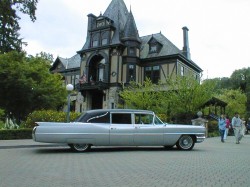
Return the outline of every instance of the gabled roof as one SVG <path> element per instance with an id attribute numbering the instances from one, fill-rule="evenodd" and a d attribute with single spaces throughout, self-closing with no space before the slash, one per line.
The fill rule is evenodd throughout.
<path id="1" fill-rule="evenodd" d="M 225 107 L 227 106 L 227 103 L 215 97 L 212 97 L 212 98 L 202 105 L 202 107 L 210 106 L 210 105 L 214 106 L 218 106 Z"/>
<path id="2" fill-rule="evenodd" d="M 143 59 L 148 59 L 156 57 L 162 57 L 166 56 L 177 55 L 182 58 L 199 71 L 202 72 L 202 69 L 195 63 L 191 60 L 187 59 L 183 54 L 183 51 L 181 50 L 177 47 L 161 33 L 156 33 L 158 34 L 154 34 L 141 37 L 141 41 L 140 58 Z M 155 40 L 162 45 L 162 46 L 161 50 L 157 53 L 149 53 L 149 44 L 150 40 Z"/>
<path id="3" fill-rule="evenodd" d="M 178 54 L 182 54 L 182 51 L 180 50 L 170 41 L 162 34 L 160 33 L 156 33 L 158 34 L 154 34 L 141 37 L 141 54 L 140 58 L 143 59 L 155 57 L 159 57 L 164 56 Z M 159 42 L 161 45 L 162 43 L 162 47 L 159 53 L 149 53 L 149 44 L 148 44 L 151 39 L 153 39 L 153 38 Z"/>
<path id="4" fill-rule="evenodd" d="M 80 66 L 81 58 L 79 54 L 77 54 L 72 57 L 68 59 L 66 59 L 67 65 L 66 64 L 66 69 L 70 69 L 79 68 Z"/>
<path id="5" fill-rule="evenodd" d="M 50 69 L 50 71 L 52 71 L 56 69 L 56 68 L 60 63 L 64 67 L 60 68 L 60 71 L 64 71 L 66 70 L 80 68 L 80 66 L 81 58 L 79 54 L 77 54 L 75 55 L 70 58 L 66 58 L 66 59 L 61 57 L 57 57 L 57 58 Z"/>

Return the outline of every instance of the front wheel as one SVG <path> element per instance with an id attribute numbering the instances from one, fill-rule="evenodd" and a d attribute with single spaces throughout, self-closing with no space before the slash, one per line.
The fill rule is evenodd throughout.
<path id="1" fill-rule="evenodd" d="M 69 144 L 70 148 L 74 151 L 79 152 L 87 152 L 91 147 L 91 145 L 89 144 Z"/>
<path id="2" fill-rule="evenodd" d="M 178 149 L 185 150 L 191 150 L 194 146 L 195 143 L 193 138 L 189 135 L 185 135 L 181 136 L 176 145 Z"/>

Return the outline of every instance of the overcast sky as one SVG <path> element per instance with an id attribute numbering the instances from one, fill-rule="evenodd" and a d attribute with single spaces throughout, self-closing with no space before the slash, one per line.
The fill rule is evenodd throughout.
<path id="1" fill-rule="evenodd" d="M 191 59 L 203 69 L 203 79 L 219 77 L 230 77 L 234 70 L 250 67 L 250 0 L 148 0 L 124 0 L 127 8 L 132 10 L 140 36 L 150 35 L 161 32 L 165 36 L 181 50 L 183 46 L 183 35 L 182 27 L 186 25 L 189 29 L 189 45 L 191 53 Z M 21 16 L 20 24 L 21 28 L 20 34 L 24 41 L 28 42 L 28 46 L 25 49 L 29 54 L 34 55 L 42 51 L 53 54 L 54 59 L 58 56 L 65 58 L 69 58 L 76 54 L 76 52 L 82 48 L 86 40 L 87 28 L 87 15 L 91 13 L 98 16 L 106 10 L 111 0 L 40 0 L 37 7 L 36 15 L 37 19 L 35 23 L 31 22 L 28 16 Z"/>

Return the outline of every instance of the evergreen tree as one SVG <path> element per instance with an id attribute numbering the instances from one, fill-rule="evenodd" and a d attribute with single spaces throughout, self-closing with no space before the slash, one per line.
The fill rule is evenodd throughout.
<path id="1" fill-rule="evenodd" d="M 18 22 L 20 18 L 17 14 L 18 11 L 24 14 L 28 14 L 33 22 L 34 22 L 36 18 L 35 15 L 36 7 L 38 0 L 1 0 L 0 3 L 0 54 L 1 54 L 15 50 L 19 52 L 22 50 L 22 45 L 25 44 L 20 37 L 19 31 L 20 27 Z"/>

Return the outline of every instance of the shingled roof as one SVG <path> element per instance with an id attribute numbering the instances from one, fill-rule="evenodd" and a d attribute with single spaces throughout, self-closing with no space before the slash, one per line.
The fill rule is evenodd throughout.
<path id="1" fill-rule="evenodd" d="M 161 33 L 153 34 L 141 37 L 139 36 L 135 21 L 131 10 L 129 12 L 123 0 L 112 0 L 108 7 L 102 16 L 106 17 L 112 20 L 115 28 L 116 28 L 114 34 L 110 43 L 111 45 L 116 44 L 124 44 L 121 40 L 126 39 L 131 39 L 139 41 L 141 44 L 140 55 L 140 59 L 147 59 L 175 55 L 177 55 L 196 68 L 197 70 L 202 71 L 202 69 L 190 59 L 185 56 L 182 50 L 177 47 Z M 149 53 L 149 41 L 153 38 L 162 45 L 162 49 L 157 53 Z M 90 43 L 90 37 L 88 36 L 85 44 L 81 51 L 89 49 Z M 91 16 L 97 17 L 95 16 L 91 14 Z"/>
<path id="2" fill-rule="evenodd" d="M 71 57 L 72 58 L 67 58 L 57 57 L 57 58 L 50 69 L 50 71 L 53 71 L 58 65 L 60 62 L 63 66 L 62 71 L 74 69 L 80 68 L 80 66 L 81 58 L 79 54 L 77 54 Z"/>
<path id="3" fill-rule="evenodd" d="M 133 39 L 139 41 L 140 41 L 140 39 L 137 28 L 132 11 L 129 12 L 131 13 L 129 13 L 127 21 L 125 25 L 123 35 L 123 39 Z"/>
<path id="4" fill-rule="evenodd" d="M 112 0 L 108 7 L 104 13 L 103 16 L 105 16 L 109 18 L 114 21 L 114 25 L 116 28 L 116 32 L 115 30 L 114 36 L 112 39 L 111 44 L 116 44 L 121 43 L 120 38 L 121 34 L 124 29 L 125 25 L 127 21 L 128 15 L 128 10 L 123 0 Z"/>
<path id="5" fill-rule="evenodd" d="M 141 49 L 140 54 L 141 54 L 140 58 L 143 59 L 155 57 L 159 57 L 168 55 L 181 54 L 182 54 L 182 51 L 180 50 L 170 41 L 162 34 L 160 33 L 156 33 L 158 34 L 154 34 L 141 37 Z M 149 53 L 149 45 L 148 43 L 150 39 L 151 39 L 153 38 L 159 42 L 162 46 L 161 51 L 160 49 L 159 53 Z"/>
<path id="6" fill-rule="evenodd" d="M 161 33 L 156 33 L 158 34 L 154 34 L 141 37 L 141 41 L 140 58 L 143 59 L 147 59 L 159 57 L 169 56 L 174 55 L 178 55 L 178 56 L 183 58 L 191 65 L 197 69 L 197 70 L 202 71 L 202 69 L 195 63 L 191 60 L 187 59 L 183 54 L 183 51 L 181 50 L 177 47 Z M 161 50 L 157 53 L 149 53 L 149 41 L 153 38 L 159 42 L 162 46 Z"/>

